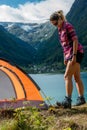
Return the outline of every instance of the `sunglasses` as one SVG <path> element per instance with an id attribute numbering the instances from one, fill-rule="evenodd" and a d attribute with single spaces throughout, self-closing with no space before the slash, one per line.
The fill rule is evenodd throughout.
<path id="1" fill-rule="evenodd" d="M 59 25 L 58 24 L 58 21 L 56 21 L 51 23 L 55 26 Z"/>

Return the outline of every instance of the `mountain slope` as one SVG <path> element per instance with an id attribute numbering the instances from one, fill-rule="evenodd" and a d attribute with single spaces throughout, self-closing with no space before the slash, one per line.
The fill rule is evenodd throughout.
<path id="1" fill-rule="evenodd" d="M 86 63 L 87 59 L 87 28 L 86 30 L 87 26 L 87 21 L 86 23 L 87 19 L 87 0 L 75 0 L 75 2 L 74 2 L 70 11 L 67 15 L 66 18 L 67 16 L 68 21 L 72 23 L 74 26 L 76 30 L 79 40 L 84 47 L 85 53 L 84 60 L 83 58 L 82 66 L 83 68 L 87 67 L 87 61 Z M 61 60 L 63 60 L 62 55 L 61 47 L 59 45 L 59 39 L 57 42 L 57 38 L 58 36 L 54 34 L 58 34 L 56 33 L 56 29 L 52 37 L 47 40 L 47 42 L 46 42 L 44 47 L 39 49 L 39 53 L 41 53 L 42 57 L 42 59 L 43 63 L 44 61 L 48 61 L 50 58 L 50 63 L 52 63 L 52 61 L 61 63 Z M 56 47 L 56 43 L 58 43 L 58 48 L 59 49 L 55 50 Z M 42 51 L 43 49 L 44 51 Z M 53 51 L 54 50 L 56 51 Z M 44 53 L 45 52 L 45 55 Z M 56 57 L 58 58 L 55 58 Z"/>
<path id="2" fill-rule="evenodd" d="M 34 48 L 38 49 L 41 44 L 42 46 L 42 42 L 43 42 L 51 37 L 54 31 L 55 30 L 51 24 L 49 24 L 49 22 L 39 24 L 35 23 L 17 23 L 5 22 L 1 22 L 0 24 L 10 33 L 14 35 L 24 41 L 28 43 L 34 47 Z"/>
<path id="3" fill-rule="evenodd" d="M 53 34 L 51 38 L 44 42 L 46 43 L 42 44 L 44 45 L 42 46 L 38 49 L 37 57 L 40 58 L 36 61 L 43 63 L 48 64 L 46 65 L 51 65 L 57 62 L 60 64 L 63 60 L 62 57 L 63 59 L 62 54 L 62 50 L 59 42 L 58 41 L 58 34 L 57 29 L 54 34 Z"/>
<path id="4" fill-rule="evenodd" d="M 5 29 L 15 36 L 27 42 L 26 47 L 27 49 L 27 51 L 24 51 L 23 54 L 21 53 L 19 54 L 18 52 L 19 58 L 21 54 L 21 57 L 19 61 L 17 58 L 17 54 L 14 54 L 16 58 L 16 61 L 24 63 L 32 62 L 35 64 L 46 64 L 50 66 L 55 64 L 55 67 L 59 67 L 57 68 L 60 69 L 64 68 L 63 61 L 63 56 L 62 51 L 58 38 L 58 33 L 56 29 L 49 23 L 51 22 L 47 22 L 45 23 L 40 24 L 36 24 L 28 23 L 30 24 L 22 23 L 0 23 L 1 24 L 5 27 Z M 75 0 L 75 1 L 72 6 L 68 14 L 67 13 L 67 18 L 69 22 L 73 24 L 75 28 L 78 35 L 79 40 L 82 44 L 84 46 L 85 52 L 84 61 L 83 59 L 82 66 L 83 68 L 87 67 L 87 46 L 87 32 L 86 27 L 87 29 L 87 22 L 86 24 L 87 18 L 87 0 Z M 30 48 L 28 51 L 27 45 L 31 45 L 36 49 L 37 53 L 33 50 L 32 52 Z M 12 58 L 11 54 L 9 57 L 9 55 L 8 48 L 6 48 L 6 52 L 5 56 Z M 12 45 L 14 46 L 13 48 L 11 47 L 14 52 L 16 51 L 15 44 Z M 3 38 L 3 42 L 5 40 L 5 44 L 6 44 L 8 37 L 6 37 L 6 39 Z M 34 58 L 30 59 L 31 56 L 32 54 Z M 23 47 L 25 44 L 23 44 L 22 49 Z M 15 39 L 16 41 L 17 43 L 17 39 Z M 3 45 L 3 49 L 4 51 L 4 47 Z M 7 35 L 8 33 L 4 34 Z M 24 52 L 25 52 L 27 53 L 25 54 Z M 3 54 L 4 55 L 5 51 Z M 28 58 L 26 57 L 29 56 Z M 15 62 L 15 57 L 14 60 Z M 27 62 L 22 62 L 25 61 Z M 29 54 L 30 52 L 30 56 Z M 7 55 L 8 54 L 8 56 Z"/>
<path id="5" fill-rule="evenodd" d="M 12 61 L 12 62 L 22 66 L 24 65 L 27 66 L 27 65 L 32 63 L 34 59 L 35 50 L 28 44 L 17 38 L 10 34 L 1 26 L 0 27 L 0 58 L 4 58 L 8 60 Z"/>
<path id="6" fill-rule="evenodd" d="M 67 18 L 75 27 L 79 37 L 80 42 L 84 45 L 86 45 L 87 37 L 87 0 L 75 0 L 74 4 L 73 4 L 71 9 L 69 13 L 67 14 Z"/>
<path id="7" fill-rule="evenodd" d="M 87 68 L 87 61 L 86 63 L 87 59 L 87 0 L 75 0 L 74 4 L 72 6 L 70 11 L 67 15 L 68 22 L 69 20 L 74 26 L 78 35 L 78 38 L 80 42 L 84 47 L 84 51 L 85 53 L 84 58 L 82 64 L 82 66 Z"/>

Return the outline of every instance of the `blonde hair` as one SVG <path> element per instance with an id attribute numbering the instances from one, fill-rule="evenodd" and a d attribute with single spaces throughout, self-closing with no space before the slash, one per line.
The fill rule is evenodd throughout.
<path id="1" fill-rule="evenodd" d="M 63 21 L 67 21 L 65 16 L 64 15 L 62 10 L 61 10 L 54 12 L 50 17 L 50 21 L 58 20 L 60 17 Z"/>

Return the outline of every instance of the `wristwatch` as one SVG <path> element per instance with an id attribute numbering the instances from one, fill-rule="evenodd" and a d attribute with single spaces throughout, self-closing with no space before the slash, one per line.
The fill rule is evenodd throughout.
<path id="1" fill-rule="evenodd" d="M 73 56 L 74 56 L 78 55 L 74 53 Z"/>

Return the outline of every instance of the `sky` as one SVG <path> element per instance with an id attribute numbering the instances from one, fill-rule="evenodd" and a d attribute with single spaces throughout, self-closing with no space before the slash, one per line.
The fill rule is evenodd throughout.
<path id="1" fill-rule="evenodd" d="M 24 22 L 22 23 L 38 22 L 40 23 L 45 21 L 49 19 L 50 15 L 55 11 L 59 10 L 63 10 L 65 16 L 68 13 L 71 7 L 75 0 L 0 0 L 0 22 Z"/>

